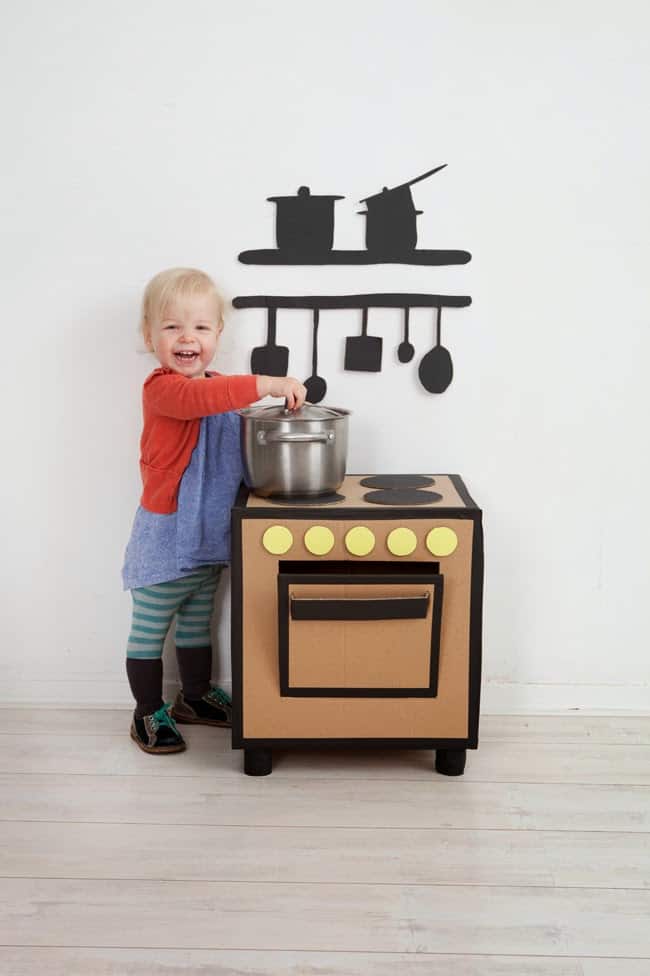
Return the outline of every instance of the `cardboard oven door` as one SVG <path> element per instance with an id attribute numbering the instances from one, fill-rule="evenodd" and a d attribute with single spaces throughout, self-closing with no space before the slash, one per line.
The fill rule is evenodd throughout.
<path id="1" fill-rule="evenodd" d="M 443 576 L 435 573 L 423 572 L 409 577 L 388 574 L 354 575 L 329 573 L 303 575 L 280 572 L 278 579 L 280 688 L 282 696 L 344 697 L 435 697 L 437 693 L 443 590 Z"/>

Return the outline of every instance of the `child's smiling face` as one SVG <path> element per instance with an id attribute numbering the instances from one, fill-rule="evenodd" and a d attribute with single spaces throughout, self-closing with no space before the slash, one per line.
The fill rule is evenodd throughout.
<path id="1" fill-rule="evenodd" d="M 147 348 L 154 353 L 161 365 L 190 378 L 202 377 L 214 357 L 218 338 L 222 330 L 218 301 L 214 295 L 207 293 L 173 299 L 151 324 L 145 336 Z"/>

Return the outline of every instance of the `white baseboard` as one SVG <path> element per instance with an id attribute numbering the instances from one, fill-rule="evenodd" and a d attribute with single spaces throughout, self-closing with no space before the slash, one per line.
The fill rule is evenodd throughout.
<path id="1" fill-rule="evenodd" d="M 121 678 L 91 680 L 83 679 L 60 679 L 12 681 L 0 689 L 0 706 L 51 707 L 66 707 L 133 708 L 133 699 L 125 677 Z M 173 701 L 179 688 L 178 681 L 164 681 L 163 693 L 165 701 Z M 231 679 L 224 680 L 214 679 L 226 692 L 231 693 Z"/>
<path id="2" fill-rule="evenodd" d="M 517 683 L 486 681 L 482 685 L 481 710 L 483 714 L 503 714 L 563 713 L 578 711 L 584 714 L 604 712 L 625 712 L 642 713 L 650 711 L 650 684 L 587 684 Z"/>
<path id="3" fill-rule="evenodd" d="M 583 714 L 609 712 L 623 712 L 644 713 L 650 711 L 650 688 L 647 684 L 619 685 L 528 684 L 487 681 L 483 683 L 481 709 L 483 714 L 510 714 L 559 713 L 579 711 Z M 8 675 L 0 688 L 0 706 L 131 708 L 133 703 L 125 676 L 85 678 L 77 676 L 33 679 Z M 172 701 L 178 689 L 177 681 L 165 681 L 165 701 Z M 231 679 L 218 677 L 214 680 L 226 691 L 231 692 Z"/>

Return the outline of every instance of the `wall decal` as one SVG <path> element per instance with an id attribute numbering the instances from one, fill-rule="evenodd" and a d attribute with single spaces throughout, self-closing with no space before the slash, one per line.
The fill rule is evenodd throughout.
<path id="1" fill-rule="evenodd" d="M 267 310 L 268 320 L 267 345 L 254 349 L 251 358 L 251 372 L 272 375 L 288 375 L 289 348 L 276 345 L 276 318 L 278 309 L 309 309 L 313 311 L 312 375 L 307 380 L 309 402 L 318 402 L 324 397 L 327 387 L 326 381 L 318 376 L 317 349 L 320 310 L 362 309 L 362 335 L 346 338 L 344 369 L 376 372 L 381 370 L 382 350 L 382 337 L 367 335 L 368 313 L 369 308 L 394 308 L 404 311 L 404 335 L 407 340 L 410 308 L 437 308 L 436 344 L 421 360 L 418 370 L 419 379 L 427 392 L 440 393 L 447 389 L 453 378 L 453 367 L 449 351 L 440 343 L 441 308 L 464 308 L 471 304 L 471 296 L 406 293 L 376 293 L 338 296 L 237 296 L 232 303 L 235 308 L 259 308 Z"/>
<path id="2" fill-rule="evenodd" d="M 471 254 L 463 250 L 418 250 L 416 221 L 422 211 L 416 210 L 411 193 L 412 186 L 445 168 L 447 164 L 443 164 L 393 188 L 384 187 L 381 192 L 365 198 L 361 202 L 366 204 L 366 210 L 358 212 L 366 216 L 366 250 L 333 250 L 334 220 L 334 203 L 344 198 L 339 195 L 312 195 L 309 187 L 301 186 L 295 196 L 274 196 L 266 199 L 276 204 L 276 249 L 245 250 L 239 254 L 239 261 L 246 264 L 303 265 L 333 264 L 342 265 L 355 265 L 385 263 L 399 263 L 421 265 L 448 265 L 465 264 L 471 260 Z"/>
<path id="3" fill-rule="evenodd" d="M 436 346 L 424 356 L 419 365 L 418 373 L 421 383 L 428 392 L 439 394 L 445 391 L 452 381 L 453 375 L 453 366 L 450 353 L 440 342 L 441 318 L 441 309 L 439 306 L 437 310 L 436 333 Z"/>
<path id="4" fill-rule="evenodd" d="M 344 197 L 336 195 L 312 195 L 308 186 L 300 186 L 296 196 L 274 196 L 266 199 L 276 203 L 276 241 L 278 249 L 290 255 L 299 252 L 303 255 L 321 255 L 332 249 L 333 244 L 334 224 L 334 203 Z"/>
<path id="5" fill-rule="evenodd" d="M 382 352 L 383 341 L 381 337 L 367 335 L 368 315 L 368 308 L 364 307 L 362 311 L 362 331 L 360 337 L 346 337 L 344 369 L 350 371 L 364 371 L 377 372 L 381 370 Z"/>
<path id="6" fill-rule="evenodd" d="M 317 358 L 317 339 L 319 323 L 320 310 L 316 307 L 313 311 L 313 329 L 312 352 L 312 372 L 309 378 L 305 380 L 305 384 L 307 391 L 307 401 L 313 404 L 320 402 L 324 399 L 327 389 L 326 381 L 318 375 Z"/>
<path id="7" fill-rule="evenodd" d="M 276 345 L 276 329 L 277 307 L 268 307 L 267 318 L 267 342 L 265 346 L 253 348 L 251 355 L 251 373 L 275 376 L 286 376 L 288 370 L 289 348 Z"/>
<path id="8" fill-rule="evenodd" d="M 384 187 L 380 193 L 366 198 L 359 202 L 366 203 L 367 210 L 359 212 L 366 216 L 366 246 L 369 253 L 379 256 L 386 256 L 397 261 L 407 258 L 417 245 L 417 217 L 423 211 L 415 210 L 410 187 L 445 168 L 447 164 L 443 164 L 407 182 L 391 189 Z"/>
<path id="9" fill-rule="evenodd" d="M 471 296 L 411 293 L 370 293 L 372 294 L 304 296 L 279 296 L 263 295 L 241 296 L 236 297 L 231 301 L 234 307 L 240 309 L 246 308 L 281 309 L 315 309 L 326 310 L 376 308 L 464 308 L 472 304 Z"/>
<path id="10" fill-rule="evenodd" d="M 241 263 L 277 265 L 353 265 L 387 263 L 434 265 L 464 264 L 471 260 L 470 252 L 458 250 L 418 250 L 417 218 L 424 212 L 416 209 L 412 194 L 412 186 L 444 170 L 448 164 L 441 164 L 403 183 L 362 198 L 367 209 L 357 212 L 366 218 L 365 250 L 333 250 L 335 202 L 344 199 L 341 195 L 313 194 L 308 186 L 301 186 L 295 195 L 267 197 L 276 207 L 276 249 L 249 250 L 239 253 Z M 235 308 L 266 308 L 268 317 L 266 345 L 252 349 L 251 372 L 280 376 L 288 374 L 289 348 L 276 345 L 277 308 L 304 308 L 313 311 L 312 372 L 305 381 L 308 402 L 320 402 L 325 396 L 328 384 L 318 373 L 318 338 L 320 310 L 361 309 L 362 318 L 360 335 L 345 337 L 344 370 L 379 373 L 382 367 L 383 338 L 368 334 L 369 308 L 400 308 L 403 312 L 403 333 L 397 349 L 397 360 L 404 365 L 414 360 L 415 348 L 410 339 L 410 309 L 416 307 L 437 308 L 435 345 L 423 356 L 418 366 L 418 377 L 426 392 L 440 394 L 448 388 L 453 378 L 453 365 L 450 352 L 441 343 L 441 311 L 443 307 L 465 307 L 471 303 L 471 297 L 416 294 L 364 294 L 337 296 L 241 296 L 232 300 Z"/>
<path id="11" fill-rule="evenodd" d="M 415 350 L 409 339 L 409 320 L 410 310 L 407 306 L 404 310 L 404 332 L 403 339 L 398 348 L 397 352 L 399 361 L 402 363 L 407 363 L 411 361 L 414 355 Z"/>
<path id="12" fill-rule="evenodd" d="M 467 264 L 471 259 L 471 254 L 463 250 L 446 250 L 416 249 L 399 258 L 393 256 L 376 254 L 363 250 L 335 250 L 317 255 L 307 253 L 291 252 L 269 249 L 256 249 L 241 252 L 238 257 L 241 263 L 255 265 L 360 265 L 401 263 L 411 265 L 444 266 Z"/>

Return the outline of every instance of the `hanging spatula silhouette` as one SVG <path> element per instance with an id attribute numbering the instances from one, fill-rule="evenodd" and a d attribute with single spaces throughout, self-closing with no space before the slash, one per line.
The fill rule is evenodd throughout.
<path id="1" fill-rule="evenodd" d="M 286 376 L 288 371 L 289 348 L 276 345 L 276 330 L 277 308 L 267 308 L 267 342 L 265 346 L 254 348 L 251 353 L 251 373 L 261 375 Z"/>
<path id="2" fill-rule="evenodd" d="M 344 369 L 355 371 L 370 371 L 375 372 L 381 370 L 382 352 L 382 345 L 383 341 L 381 337 L 367 336 L 368 314 L 368 308 L 364 307 L 362 313 L 362 332 L 360 336 L 346 338 Z"/>

